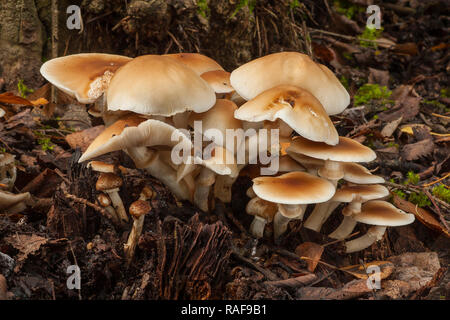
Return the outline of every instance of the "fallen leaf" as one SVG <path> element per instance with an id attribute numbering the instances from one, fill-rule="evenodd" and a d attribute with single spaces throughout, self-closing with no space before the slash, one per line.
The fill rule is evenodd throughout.
<path id="1" fill-rule="evenodd" d="M 38 98 L 37 100 L 31 101 L 27 99 L 17 96 L 10 92 L 5 92 L 7 93 L 0 94 L 0 103 L 15 104 L 29 106 L 33 106 L 44 105 L 48 104 L 48 101 L 44 98 Z"/>
<path id="2" fill-rule="evenodd" d="M 369 67 L 369 73 L 368 82 L 374 84 L 378 84 L 381 86 L 388 86 L 389 78 L 389 71 L 375 69 Z"/>
<path id="3" fill-rule="evenodd" d="M 394 267 L 393 263 L 388 261 L 375 261 L 369 262 L 364 264 L 364 266 L 360 264 L 361 265 L 353 265 L 339 268 L 339 269 L 351 274 L 357 278 L 362 279 L 367 279 L 369 275 L 367 274 L 366 270 L 372 266 L 376 266 L 380 268 L 380 274 L 379 272 L 380 279 L 384 279 L 388 277 L 393 273 Z M 375 275 L 372 272 L 370 275 Z M 374 273 L 376 274 L 378 275 L 378 273 Z"/>
<path id="4" fill-rule="evenodd" d="M 18 263 L 15 268 L 15 272 L 19 270 L 21 266 L 20 262 L 22 262 L 27 259 L 28 255 L 32 254 L 39 250 L 43 244 L 47 243 L 48 239 L 43 237 L 38 236 L 34 234 L 30 236 L 30 235 L 21 234 L 17 234 L 4 238 L 5 242 L 11 245 L 16 249 L 20 251 L 16 259 Z"/>
<path id="5" fill-rule="evenodd" d="M 415 143 L 409 144 L 407 144 L 402 147 L 401 154 L 402 158 L 409 161 L 418 159 L 431 153 L 434 149 L 434 144 L 432 139 L 426 139 Z"/>
<path id="6" fill-rule="evenodd" d="M 398 127 L 398 126 L 401 122 L 403 118 L 401 115 L 399 118 L 390 122 L 384 126 L 381 132 L 381 135 L 384 137 L 388 137 L 392 136 L 392 135 Z"/>
<path id="7" fill-rule="evenodd" d="M 91 142 L 106 128 L 102 125 L 87 129 L 67 135 L 65 138 L 67 142 L 71 147 L 72 149 L 76 149 L 78 147 L 82 148 L 81 149 L 83 153 L 91 143 Z"/>
<path id="8" fill-rule="evenodd" d="M 450 237 L 450 234 L 430 212 L 422 208 L 420 208 L 414 204 L 406 200 L 405 200 L 394 194 L 393 199 L 394 205 L 405 212 L 414 214 L 417 219 L 423 224 L 429 228 L 443 233 L 448 237 Z"/>
<path id="9" fill-rule="evenodd" d="M 305 259 L 307 263 L 308 267 L 308 271 L 313 272 L 317 266 L 318 262 L 319 262 L 321 257 L 324 250 L 324 247 L 318 244 L 310 242 L 305 242 L 301 244 L 295 249 L 296 254 L 300 257 L 305 257 L 308 259 Z"/>

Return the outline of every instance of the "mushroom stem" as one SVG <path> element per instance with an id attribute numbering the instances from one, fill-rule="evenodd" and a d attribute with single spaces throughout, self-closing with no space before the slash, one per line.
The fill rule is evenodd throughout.
<path id="1" fill-rule="evenodd" d="M 194 204 L 198 206 L 202 211 L 207 212 L 210 210 L 208 203 L 211 187 L 214 183 L 216 178 L 216 174 L 211 170 L 205 167 L 204 166 L 201 170 L 196 182 L 197 183 L 196 188 L 194 192 Z"/>
<path id="2" fill-rule="evenodd" d="M 238 177 L 232 177 L 228 175 L 219 175 L 216 177 L 216 181 L 214 185 L 214 193 L 215 197 L 222 201 L 224 203 L 229 203 L 231 202 L 232 194 L 232 186 L 235 181 Z"/>
<path id="3" fill-rule="evenodd" d="M 323 167 L 318 170 L 318 175 L 329 180 L 333 182 L 334 180 L 337 186 L 337 181 L 342 178 L 343 178 L 344 174 L 344 172 L 342 168 L 341 162 L 329 160 L 326 160 Z"/>
<path id="4" fill-rule="evenodd" d="M 108 195 L 110 198 L 114 208 L 117 214 L 122 222 L 128 222 L 129 220 L 125 209 L 122 201 L 118 192 L 119 190 L 117 187 L 116 189 L 106 190 L 105 191 Z"/>
<path id="5" fill-rule="evenodd" d="M 249 232 L 256 238 L 262 238 L 264 234 L 265 225 L 267 224 L 267 220 L 257 215 L 255 215 L 253 220 L 250 226 Z"/>
<path id="6" fill-rule="evenodd" d="M 132 229 L 129 235 L 127 243 L 124 245 L 124 249 L 127 262 L 128 265 L 130 265 L 133 259 L 136 248 L 139 238 L 142 233 L 144 222 L 144 220 L 145 216 L 143 215 L 138 218 L 134 218 Z"/>
<path id="7" fill-rule="evenodd" d="M 358 222 L 351 217 L 353 216 L 344 216 L 344 218 L 340 225 L 331 233 L 329 235 L 330 238 L 337 239 L 344 239 L 351 234 L 355 227 L 357 223 Z"/>
<path id="8" fill-rule="evenodd" d="M 346 253 L 351 253 L 363 250 L 367 248 L 377 241 L 381 240 L 386 230 L 386 226 L 374 226 L 368 229 L 366 234 L 353 240 L 345 242 L 346 249 Z"/>
<path id="9" fill-rule="evenodd" d="M 286 232 L 288 224 L 291 219 L 291 218 L 286 217 L 279 211 L 276 212 L 274 219 L 274 238 L 277 239 L 284 233 Z"/>
<path id="10" fill-rule="evenodd" d="M 326 221 L 339 204 L 339 202 L 335 201 L 328 201 L 328 202 L 316 204 L 312 212 L 304 224 L 304 227 L 314 231 L 319 232 L 321 228 Z"/>

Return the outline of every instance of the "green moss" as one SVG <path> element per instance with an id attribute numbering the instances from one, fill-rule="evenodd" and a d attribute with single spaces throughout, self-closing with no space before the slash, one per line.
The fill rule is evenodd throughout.
<path id="1" fill-rule="evenodd" d="M 341 76 L 339 79 L 341 83 L 348 92 L 349 89 L 349 83 L 348 79 L 344 76 Z"/>
<path id="2" fill-rule="evenodd" d="M 449 112 L 450 110 L 450 108 L 447 107 L 442 103 L 436 100 L 430 100 L 424 99 L 420 102 L 427 105 L 432 106 L 441 110 L 445 112 Z"/>
<path id="3" fill-rule="evenodd" d="M 294 8 L 300 7 L 300 3 L 299 0 L 291 0 L 289 4 L 291 9 L 296 9 Z"/>
<path id="4" fill-rule="evenodd" d="M 252 14 L 256 5 L 256 0 L 240 0 L 235 10 L 231 16 L 232 19 L 242 8 L 247 7 L 248 7 L 250 14 Z"/>
<path id="5" fill-rule="evenodd" d="M 415 204 L 419 207 L 422 207 L 431 206 L 431 202 L 427 196 L 423 193 L 421 192 L 419 193 L 411 192 L 408 197 L 408 201 Z"/>
<path id="6" fill-rule="evenodd" d="M 356 14 L 360 12 L 365 12 L 364 8 L 351 3 L 348 1 L 340 0 L 336 0 L 332 3 L 336 11 L 340 14 L 344 15 L 349 19 L 353 19 L 355 15 Z"/>
<path id="7" fill-rule="evenodd" d="M 377 29 L 373 27 L 369 27 L 367 25 L 363 32 L 358 38 L 360 40 L 359 43 L 362 47 L 377 48 L 377 44 L 375 42 L 371 41 L 365 41 L 368 40 L 374 40 L 378 39 L 383 31 L 383 28 Z"/>
<path id="8" fill-rule="evenodd" d="M 26 98 L 26 97 L 29 93 L 33 93 L 34 91 L 33 89 L 29 88 L 24 84 L 24 80 L 20 79 L 22 80 L 19 80 L 17 86 L 19 94 L 22 98 Z"/>
<path id="9" fill-rule="evenodd" d="M 394 190 L 391 192 L 395 194 L 399 197 L 403 199 L 406 199 L 406 195 L 403 191 L 399 190 Z"/>
<path id="10" fill-rule="evenodd" d="M 440 93 L 441 97 L 448 98 L 450 97 L 450 88 L 448 87 L 446 88 L 444 88 L 440 90 Z"/>
<path id="11" fill-rule="evenodd" d="M 41 145 L 43 151 L 53 150 L 55 145 L 51 142 L 51 138 L 47 136 L 39 131 L 33 131 L 34 134 L 38 137 L 37 141 L 39 145 Z"/>
<path id="12" fill-rule="evenodd" d="M 432 194 L 438 198 L 448 203 L 450 203 L 450 190 L 443 185 L 441 184 L 432 189 Z"/>
<path id="13" fill-rule="evenodd" d="M 199 0 L 197 1 L 198 13 L 205 18 L 207 18 L 208 17 L 210 13 L 210 9 L 208 5 L 208 0 Z"/>
<path id="14" fill-rule="evenodd" d="M 407 184 L 411 184 L 415 185 L 419 183 L 420 179 L 420 176 L 412 171 L 409 171 L 407 174 L 407 179 L 404 183 L 405 185 Z"/>
<path id="15" fill-rule="evenodd" d="M 388 90 L 386 86 L 381 86 L 377 84 L 369 84 L 367 83 L 360 87 L 354 97 L 354 105 L 357 106 L 365 104 L 373 100 L 380 100 L 381 104 L 385 104 L 388 102 L 387 98 L 391 97 L 392 91 Z"/>

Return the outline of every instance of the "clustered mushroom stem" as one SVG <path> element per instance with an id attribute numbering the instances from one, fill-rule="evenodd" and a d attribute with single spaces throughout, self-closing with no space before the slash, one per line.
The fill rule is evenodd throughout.
<path id="1" fill-rule="evenodd" d="M 262 238 L 264 234 L 264 230 L 267 223 L 267 220 L 263 218 L 256 215 L 255 216 L 250 226 L 250 233 L 256 238 Z"/>
<path id="2" fill-rule="evenodd" d="M 203 185 L 197 185 L 194 194 L 194 202 L 202 211 L 207 212 L 209 211 L 208 200 L 211 187 L 210 185 L 205 186 Z"/>
<path id="3" fill-rule="evenodd" d="M 311 214 L 305 222 L 304 227 L 314 231 L 319 232 L 322 226 L 339 204 L 339 202 L 335 201 L 330 201 L 328 202 L 316 204 Z"/>
<path id="4" fill-rule="evenodd" d="M 363 250 L 369 247 L 374 243 L 382 239 L 386 229 L 386 226 L 374 226 L 368 229 L 366 234 L 360 237 L 345 243 L 346 247 L 346 253 L 351 253 Z"/>
<path id="5" fill-rule="evenodd" d="M 330 238 L 337 239 L 344 239 L 351 234 L 355 227 L 357 223 L 356 219 L 355 221 L 351 216 L 344 216 L 344 218 L 340 225 L 330 234 L 329 235 Z"/>
<path id="6" fill-rule="evenodd" d="M 124 247 L 126 258 L 128 265 L 130 264 L 133 259 L 136 248 L 139 238 L 142 233 L 144 222 L 144 220 L 145 216 L 143 215 L 138 218 L 134 219 L 132 229 L 129 235 L 128 240 Z"/>
<path id="7" fill-rule="evenodd" d="M 288 224 L 291 219 L 281 214 L 280 211 L 277 211 L 274 218 L 274 238 L 277 239 L 285 232 L 286 232 Z"/>
<path id="8" fill-rule="evenodd" d="M 125 209 L 122 201 L 118 192 L 118 189 L 114 189 L 110 190 L 105 190 L 106 194 L 107 192 L 115 209 L 117 214 L 122 222 L 128 222 L 129 220 Z"/>

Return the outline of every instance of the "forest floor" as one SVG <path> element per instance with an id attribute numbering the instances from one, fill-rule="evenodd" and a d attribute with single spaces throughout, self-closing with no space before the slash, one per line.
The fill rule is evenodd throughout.
<path id="1" fill-rule="evenodd" d="M 257 242 L 248 232 L 252 217 L 244 213 L 248 199 L 244 192 L 252 184 L 249 176 L 241 175 L 233 187 L 232 204 L 217 203 L 214 212 L 206 214 L 187 202 L 178 202 L 164 185 L 141 170 L 135 169 L 132 162 L 124 153 L 118 152 L 103 156 L 100 160 L 121 165 L 127 169 L 120 172 L 124 182 L 119 192 L 127 209 L 146 185 L 153 190 L 152 211 L 145 219 L 144 229 L 133 263 L 126 267 L 123 248 L 132 224 L 122 229 L 114 226 L 97 206 L 95 184 L 99 174 L 77 163 L 81 153 L 103 128 L 102 121 L 87 114 L 86 107 L 59 92 L 57 106 L 50 105 L 50 88 L 48 84 L 31 92 L 22 84 L 14 94 L 0 93 L 0 107 L 6 112 L 0 120 L 0 145 L 2 153 L 15 154 L 17 173 L 13 193 L 30 192 L 34 200 L 24 211 L 14 214 L 0 213 L 0 272 L 7 280 L 8 293 L 1 293 L 12 299 L 423 299 L 450 299 L 450 228 L 450 130 L 450 97 L 449 76 L 450 66 L 449 15 L 444 2 L 395 1 L 383 7 L 383 30 L 375 31 L 365 28 L 365 7 L 345 1 L 336 1 L 313 11 L 310 6 L 297 8 L 294 0 L 290 10 L 302 10 L 312 20 L 325 11 L 332 22 L 321 27 L 309 22 L 307 28 L 294 22 L 293 30 L 306 40 L 283 49 L 310 52 L 318 62 L 328 65 L 337 75 L 352 96 L 351 105 L 341 114 L 331 117 L 340 135 L 350 137 L 373 149 L 378 158 L 366 166 L 375 174 L 383 177 L 392 195 L 391 200 L 397 207 L 416 216 L 416 221 L 409 226 L 389 228 L 383 239 L 362 252 L 345 255 L 342 242 L 335 242 L 325 236 L 340 223 L 339 210 L 327 221 L 320 234 L 303 228 L 301 221 L 291 221 L 287 232 L 275 243 L 269 232 Z M 381 268 L 381 289 L 371 290 L 366 285 L 366 267 L 374 264 Z M 81 268 L 82 282 L 80 291 L 67 289 L 67 267 L 77 265 Z M 264 35 L 256 34 L 254 54 L 273 52 L 274 47 L 265 44 Z M 356 232 L 362 234 L 368 229 L 365 225 L 358 225 Z M 254 15 L 263 14 L 264 8 L 254 7 Z M 296 249 L 301 243 L 301 255 Z M 169 51 L 180 49 L 173 46 Z"/>

